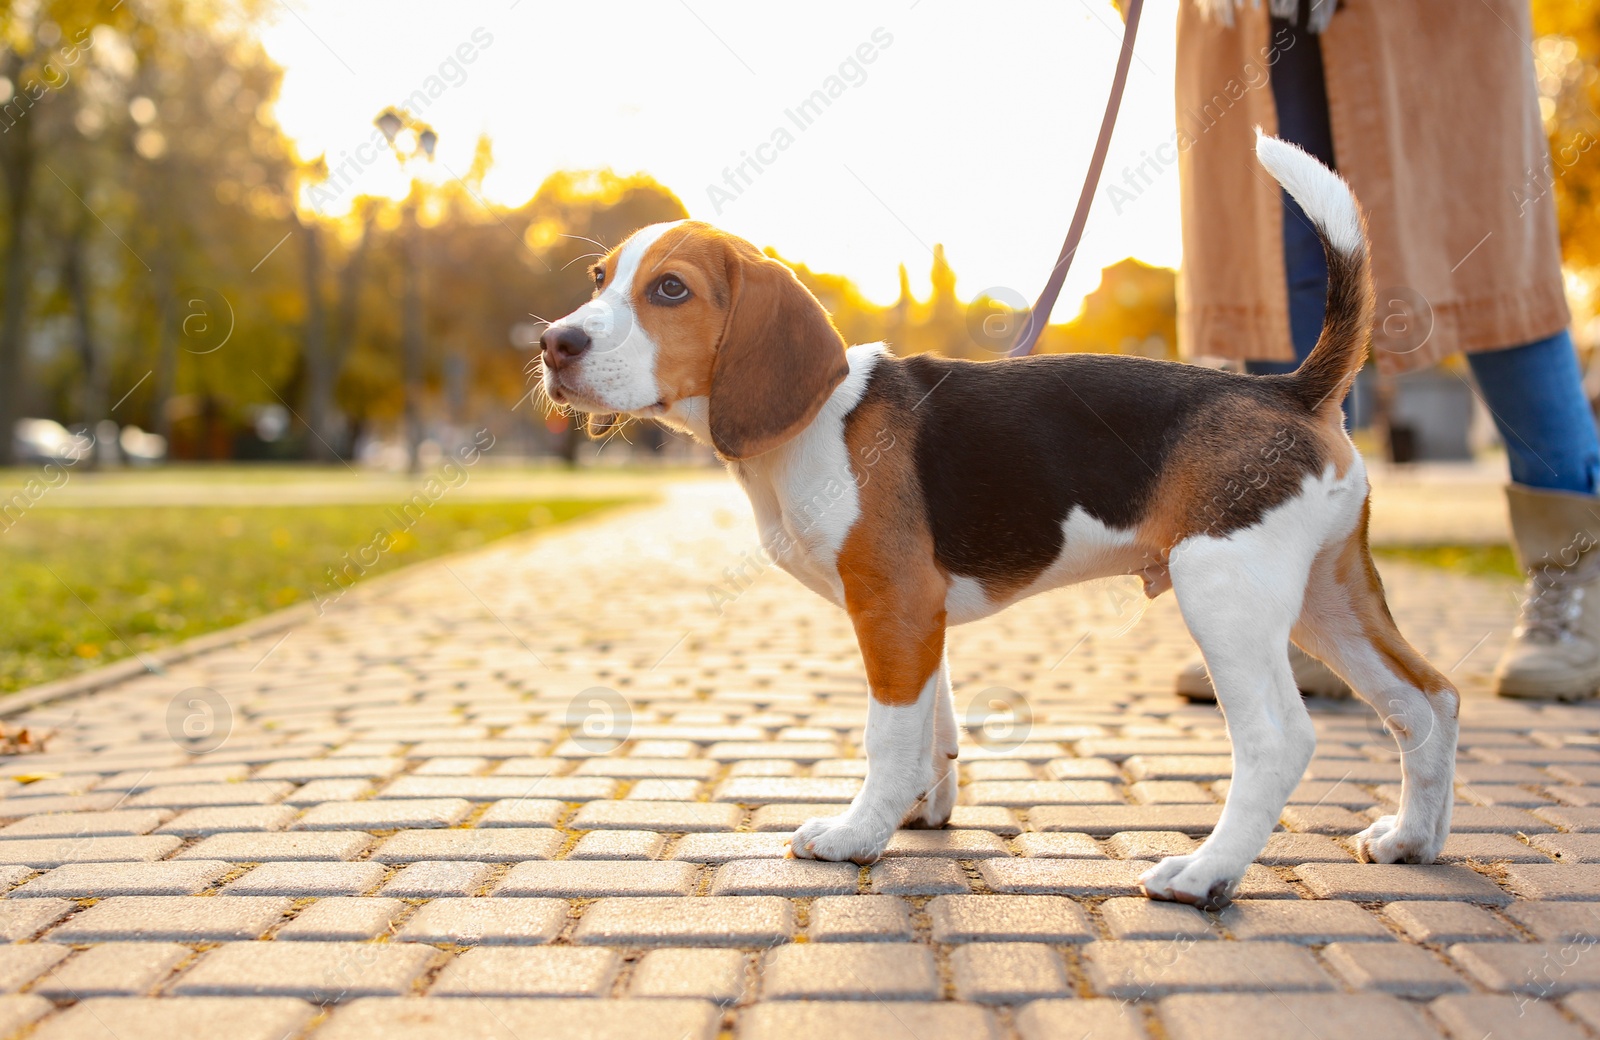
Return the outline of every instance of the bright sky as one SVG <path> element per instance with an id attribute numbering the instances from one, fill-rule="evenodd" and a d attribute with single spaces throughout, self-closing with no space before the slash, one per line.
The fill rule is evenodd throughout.
<path id="1" fill-rule="evenodd" d="M 491 134 L 497 162 L 484 190 L 495 202 L 518 205 L 555 169 L 609 167 L 621 173 L 648 171 L 680 196 L 690 213 L 817 269 L 849 275 L 875 301 L 893 300 L 899 262 L 907 263 L 915 293 L 926 295 L 932 245 L 944 242 L 963 299 L 990 287 L 1007 287 L 1031 301 L 1039 290 L 1064 236 L 1094 141 L 1120 43 L 1122 24 L 1108 0 L 977 5 L 946 0 L 866 0 L 827 7 L 705 0 L 614 0 L 597 4 L 522 0 L 288 0 L 263 36 L 270 54 L 287 69 L 277 116 L 308 157 L 326 151 L 332 166 L 371 138 L 373 116 L 439 77 L 444 91 L 421 113 L 439 132 L 439 177 L 464 174 L 480 131 Z M 1065 321 L 1097 283 L 1100 268 L 1127 256 L 1174 267 L 1180 258 L 1176 166 L 1170 166 L 1133 200 L 1109 198 L 1106 187 L 1172 137 L 1175 0 L 1149 0 L 1118 127 L 1083 245 L 1055 313 Z M 340 199 L 362 193 L 403 195 L 404 183 L 390 155 L 380 153 Z M 848 85 L 804 130 L 787 115 L 833 75 Z M 748 155 L 762 161 L 750 184 L 724 177 Z M 840 71 L 864 47 L 873 59 Z M 771 143 L 781 127 L 791 138 L 782 151 Z M 460 49 L 473 60 L 442 70 Z"/>

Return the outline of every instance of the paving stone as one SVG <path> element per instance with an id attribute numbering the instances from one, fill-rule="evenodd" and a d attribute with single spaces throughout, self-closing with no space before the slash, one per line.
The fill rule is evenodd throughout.
<path id="1" fill-rule="evenodd" d="M 1051 859 L 1026 859 L 996 860 L 991 859 L 979 862 L 978 868 L 983 880 L 993 891 L 1001 893 L 1025 893 L 1094 896 L 1128 895 L 1140 892 L 1138 877 L 1153 865 L 1147 861 L 1102 861 Z"/>
<path id="2" fill-rule="evenodd" d="M 1294 873 L 1319 898 L 1376 902 L 1403 899 L 1437 899 L 1496 905 L 1508 904 L 1512 898 L 1492 882 L 1464 867 L 1444 865 L 1318 864 L 1301 865 Z M 1529 869 L 1574 869 L 1514 867 L 1510 870 Z"/>
<path id="3" fill-rule="evenodd" d="M 381 895 L 399 898 L 434 898 L 450 896 L 472 896 L 482 887 L 492 871 L 487 864 L 464 861 L 418 861 L 404 867 L 379 890 Z"/>
<path id="4" fill-rule="evenodd" d="M 1136 780 L 1166 780 L 1209 781 L 1230 777 L 1232 770 L 1231 756 L 1227 754 L 1209 755 L 1174 755 L 1140 754 L 1131 756 L 1124 760 L 1123 765 L 1129 775 Z"/>
<path id="5" fill-rule="evenodd" d="M 763 1000 L 934 1000 L 940 996 L 940 985 L 933 957 L 926 948 L 898 943 L 839 943 L 778 946 L 764 954 L 761 971 Z"/>
<path id="6" fill-rule="evenodd" d="M 32 867 L 17 865 L 0 865 L 0 891 L 8 890 L 37 872 Z"/>
<path id="7" fill-rule="evenodd" d="M 905 902 L 892 896 L 868 895 L 864 896 L 829 896 L 816 899 L 810 906 L 807 934 L 811 942 L 909 941 L 914 935 Z"/>
<path id="8" fill-rule="evenodd" d="M 598 1040 L 715 1040 L 720 1014 L 715 1004 L 698 1000 L 661 1000 L 527 999 L 486 997 L 479 999 L 362 999 L 336 1009 L 328 1022 L 317 1030 L 317 1040 L 429 1040 L 441 1036 L 483 1038 L 509 1037 Z"/>
<path id="9" fill-rule="evenodd" d="M 1481 1040 L 1486 1035 L 1499 1040 L 1583 1040 L 1583 1031 L 1563 1018 L 1552 1004 L 1522 997 L 1469 994 L 1442 997 L 1430 1004 L 1429 1009 L 1444 1026 L 1452 1040 Z"/>
<path id="10" fill-rule="evenodd" d="M 43 997 L 30 994 L 24 995 L 14 994 L 0 996 L 0 1035 L 13 1035 L 19 1030 L 54 1010 L 54 1006 Z"/>
<path id="11" fill-rule="evenodd" d="M 200 836 L 239 831 L 276 831 L 287 827 L 298 814 L 297 809 L 287 805 L 269 805 L 265 806 L 228 806 L 185 810 L 157 828 L 156 833 L 186 836 Z"/>
<path id="12" fill-rule="evenodd" d="M 492 803 L 476 823 L 477 828 L 514 827 L 557 827 L 567 808 L 565 803 L 549 799 L 508 799 Z"/>
<path id="13" fill-rule="evenodd" d="M 740 1014 L 740 1040 L 792 1040 L 797 1037 L 853 1035 L 892 1037 L 906 1036 L 921 1040 L 996 1040 L 1001 1034 L 991 1012 L 974 1005 L 883 1001 L 870 1003 L 851 1001 L 779 1001 L 757 1004 Z"/>
<path id="14" fill-rule="evenodd" d="M 934 941 L 941 943 L 984 941 L 1027 941 L 1057 943 L 1081 943 L 1095 939 L 1094 929 L 1080 906 L 1073 899 L 1051 895 L 948 895 L 934 898 L 928 905 Z"/>
<path id="15" fill-rule="evenodd" d="M 33 992 L 58 1000 L 78 1000 L 102 996 L 144 996 L 194 953 L 189 947 L 174 943 L 113 942 L 91 947 L 56 967 L 32 987 Z"/>
<path id="16" fill-rule="evenodd" d="M 407 907 L 400 899 L 369 897 L 330 897 L 316 900 L 278 930 L 273 939 L 279 941 L 340 941 L 359 942 L 385 935 L 394 921 Z"/>
<path id="17" fill-rule="evenodd" d="M 13 993 L 51 969 L 72 952 L 58 945 L 42 943 L 27 944 L 0 946 L 0 993 Z"/>
<path id="18" fill-rule="evenodd" d="M 259 805 L 277 803 L 294 790 L 294 784 L 281 781 L 247 781 L 235 783 L 180 784 L 152 788 L 135 795 L 125 803 L 128 808 L 158 807 L 180 809 L 226 805 Z"/>
<path id="19" fill-rule="evenodd" d="M 757 896 L 753 897 L 708 897 L 689 900 L 670 898 L 603 898 L 586 908 L 572 939 L 576 944 L 620 946 L 718 946 L 761 947 L 790 940 L 796 931 L 791 903 L 781 897 Z"/>
<path id="20" fill-rule="evenodd" d="M 404 800 L 399 799 L 325 803 L 312 806 L 290 826 L 295 830 L 372 830 L 447 827 L 462 821 L 471 811 L 473 803 L 457 798 Z"/>
<path id="21" fill-rule="evenodd" d="M 726 832 L 722 833 L 686 833 L 676 845 L 670 858 L 697 863 L 718 864 L 747 859 L 783 859 L 788 855 L 789 833 Z"/>
<path id="22" fill-rule="evenodd" d="M 608 994 L 621 963 L 620 955 L 612 950 L 563 947 L 529 948 L 507 947 L 480 947 L 465 951 L 448 964 L 430 989 L 432 996 L 511 997 L 597 997 Z"/>
<path id="23" fill-rule="evenodd" d="M 901 830 L 895 832 L 884 852 L 885 859 L 908 857 L 942 857 L 960 859 L 978 859 L 994 857 L 1007 857 L 1011 854 L 998 835 L 978 830 L 947 830 Z"/>
<path id="24" fill-rule="evenodd" d="M 585 862 L 553 861 L 521 863 L 511 869 L 496 887 L 495 894 L 499 896 L 560 896 L 567 897 L 689 895 L 697 881 L 698 869 L 694 864 L 670 861 L 645 862 L 627 861 L 591 861 Z"/>
<path id="25" fill-rule="evenodd" d="M 1177 780 L 1141 780 L 1129 786 L 1127 794 L 1135 802 L 1141 804 L 1214 804 L 1216 799 L 1208 789 L 1193 781 Z"/>
<path id="26" fill-rule="evenodd" d="M 1234 938 L 1242 940 L 1279 940 L 1310 945 L 1320 945 L 1335 941 L 1390 940 L 1393 934 L 1371 914 L 1355 903 L 1329 900 L 1299 901 L 1269 901 L 1237 900 L 1218 915 L 1218 921 Z"/>
<path id="27" fill-rule="evenodd" d="M 21 838 L 71 838 L 91 836 L 123 836 L 148 834 L 174 815 L 168 809 L 125 809 L 100 812 L 72 813 L 26 817 L 0 829 L 0 842 Z M 5 846 L 0 843 L 0 858 L 3 858 Z"/>
<path id="28" fill-rule="evenodd" d="M 226 1037 L 230 1040 L 280 1040 L 293 1035 L 316 1014 L 318 1009 L 304 1001 L 286 998 L 214 997 L 186 998 L 98 997 L 84 1000 L 40 1025 L 30 1040 L 169 1040 L 173 1037 Z"/>
<path id="29" fill-rule="evenodd" d="M 1438 1040 L 1438 1035 L 1413 1006 L 1386 994 L 1339 994 L 1267 993 L 1214 995 L 1183 994 L 1160 1000 L 1157 1011 L 1165 1033 L 1172 1040 L 1232 1040 L 1244 1036 L 1262 1036 L 1282 1040 L 1322 1040 L 1337 1037 L 1380 1036 L 1387 1040 Z"/>
<path id="30" fill-rule="evenodd" d="M 1530 836 L 1530 842 L 1535 848 L 1562 863 L 1574 863 L 1593 864 L 1600 863 L 1600 834 L 1541 834 Z"/>
<path id="31" fill-rule="evenodd" d="M 109 811 L 124 803 L 125 796 L 116 792 L 106 792 L 54 797 L 0 799 L 0 820 L 17 820 L 31 815 L 74 812 Z"/>
<path id="32" fill-rule="evenodd" d="M 1335 806 L 1306 806 L 1288 805 L 1281 815 L 1282 822 L 1294 832 L 1338 836 L 1354 835 L 1365 829 L 1371 821 L 1346 809 Z"/>
<path id="33" fill-rule="evenodd" d="M 325 779 L 308 782 L 282 800 L 285 806 L 300 808 L 335 802 L 354 802 L 368 798 L 373 793 L 373 786 L 370 781 L 358 779 Z"/>
<path id="34" fill-rule="evenodd" d="M 1464 979 L 1453 971 L 1439 958 L 1425 948 L 1398 943 L 1334 942 L 1323 950 L 1323 960 L 1351 986 L 1361 990 L 1375 990 L 1406 998 L 1427 999 L 1448 993 L 1465 991 L 1470 988 Z"/>
<path id="35" fill-rule="evenodd" d="M 1600 900 L 1600 865 L 1568 865 L 1564 864 L 1530 865 L 1517 864 L 1506 868 L 1505 877 L 1507 885 L 1519 896 L 1526 898 L 1552 900 Z"/>
<path id="36" fill-rule="evenodd" d="M 256 780 L 284 780 L 301 783 L 319 779 L 383 779 L 401 771 L 405 765 L 404 760 L 396 757 L 371 757 L 337 756 L 318 759 L 293 759 L 276 761 L 263 766 L 255 775 Z"/>
<path id="37" fill-rule="evenodd" d="M 1600 958 L 1583 956 L 1587 946 L 1580 949 L 1569 943 L 1517 943 L 1482 942 L 1455 944 L 1448 949 L 1450 957 L 1480 983 L 1491 991 L 1527 994 L 1536 997 L 1557 996 L 1577 990 L 1600 988 Z"/>
<path id="38" fill-rule="evenodd" d="M 980 942 L 958 947 L 950 954 L 957 999 L 984 1004 L 1015 1004 L 1037 999 L 1070 995 L 1069 984 L 1059 954 L 1046 944 L 1007 942 Z"/>
<path id="39" fill-rule="evenodd" d="M 70 864 L 150 862 L 164 858 L 182 845 L 182 839 L 172 835 L 145 835 L 39 839 L 15 839 L 0 843 L 0 858 L 8 863 L 40 868 L 57 867 Z"/>
<path id="40" fill-rule="evenodd" d="M 808 778 L 770 777 L 732 777 L 718 785 L 713 795 L 713 801 L 738 803 L 750 806 L 778 803 L 841 804 L 850 802 L 860 790 L 862 782 L 856 778 L 842 777 Z"/>
<path id="41" fill-rule="evenodd" d="M 129 895 L 189 895 L 201 892 L 232 869 L 231 864 L 207 860 L 176 862 L 136 863 L 81 863 L 58 867 L 21 886 L 10 894 L 10 898 L 37 897 L 93 898 Z"/>
<path id="42" fill-rule="evenodd" d="M 1442 944 L 1470 941 L 1488 941 L 1516 938 L 1514 930 L 1485 909 L 1467 904 L 1420 901 L 1399 901 L 1386 904 L 1381 913 L 1402 928 L 1412 938 L 1420 942 Z"/>
<path id="43" fill-rule="evenodd" d="M 1018 851 L 1022 856 L 1039 858 L 1104 859 L 1109 858 L 1105 850 L 1089 834 L 1059 832 L 1045 833 L 1029 832 L 1020 835 L 1015 840 Z"/>
<path id="44" fill-rule="evenodd" d="M 735 950 L 697 949 L 664 949 L 647 952 L 634 969 L 629 989 L 630 997 L 697 998 L 711 1000 L 721 1004 L 733 1004 L 747 994 L 745 954 Z"/>
<path id="45" fill-rule="evenodd" d="M 1550 942 L 1584 941 L 1600 935 L 1600 902 L 1547 902 L 1517 901 L 1505 909 L 1506 915 L 1542 940 Z"/>
<path id="46" fill-rule="evenodd" d="M 653 778 L 636 781 L 625 797 L 629 799 L 653 801 L 696 801 L 700 793 L 701 783 L 695 780 L 674 780 Z"/>
<path id="47" fill-rule="evenodd" d="M 224 893 L 235 896 L 261 896 L 280 895 L 300 898 L 316 896 L 357 896 L 374 888 L 382 879 L 386 871 L 382 864 L 370 862 L 269 862 L 256 867 L 224 886 Z"/>
<path id="48" fill-rule="evenodd" d="M 1591 991 L 1569 995 L 1562 1002 L 1563 1006 L 1573 1015 L 1592 1030 L 1600 1031 L 1600 992 Z M 1568 1035 L 1554 1029 L 1548 1029 L 1539 1037 L 1549 1036 L 1558 1037 L 1562 1040 L 1568 1040 Z M 1512 998 L 1514 1006 L 1525 1006 L 1525 998 Z M 1485 998 L 1503 1002 L 1505 997 Z M 1571 1034 L 1572 1040 L 1576 1040 L 1578 1034 Z M 1528 1040 L 1534 1040 L 1531 1033 Z"/>
<path id="49" fill-rule="evenodd" d="M 121 896 L 104 899 L 69 919 L 46 936 L 51 941 L 65 943 L 86 943 L 116 941 L 166 941 L 209 942 L 254 939 L 266 933 L 294 904 L 288 897 L 244 897 L 221 895 L 208 897 Z"/>
<path id="50" fill-rule="evenodd" d="M 1567 807 L 1540 807 L 1531 812 L 1548 826 L 1539 829 L 1544 830 L 1558 829 L 1571 832 L 1584 833 L 1600 832 L 1600 807 L 1571 808 Z"/>
<path id="51" fill-rule="evenodd" d="M 677 833 L 732 830 L 742 819 L 742 811 L 734 804 L 690 802 L 616 801 L 593 801 L 579 809 L 570 824 L 573 829 L 635 829 Z"/>
<path id="52" fill-rule="evenodd" d="M 200 859 L 219 860 L 237 863 L 248 862 L 294 861 L 299 862 L 352 860 L 364 853 L 375 841 L 370 835 L 359 831 L 330 831 L 326 832 L 279 832 L 267 833 L 233 832 L 213 835 L 180 852 L 174 859 Z"/>
<path id="53" fill-rule="evenodd" d="M 559 831 L 547 829 L 470 828 L 450 828 L 437 830 L 401 830 L 385 840 L 370 858 L 383 863 L 407 863 L 423 861 L 465 860 L 489 863 L 550 859 L 558 854 L 565 840 Z"/>
<path id="54" fill-rule="evenodd" d="M 568 921 L 568 905 L 564 900 L 539 898 L 517 899 L 451 897 L 435 899 L 421 907 L 399 932 L 398 940 L 475 946 L 536 945 L 552 942 L 560 933 Z"/>
<path id="55" fill-rule="evenodd" d="M 618 789 L 619 783 L 611 778 L 591 777 L 539 777 L 535 778 L 502 776 L 478 777 L 423 777 L 407 775 L 396 778 L 378 791 L 376 799 L 463 799 L 474 802 L 490 802 L 507 799 L 529 798 L 574 802 L 613 798 Z"/>
<path id="56" fill-rule="evenodd" d="M 1138 859 L 1154 861 L 1170 856 L 1189 854 L 1199 847 L 1199 842 L 1181 833 L 1168 831 L 1119 832 L 1105 841 L 1106 852 L 1117 859 Z"/>
<path id="57" fill-rule="evenodd" d="M 1451 827 L 1452 835 L 1493 832 L 1511 834 L 1519 832 L 1534 833 L 1549 829 L 1540 818 L 1522 809 L 1497 806 L 1458 805 L 1453 810 Z"/>
<path id="58" fill-rule="evenodd" d="M 1140 830 L 1175 831 L 1204 836 L 1214 828 L 1220 813 L 1221 805 L 1073 806 L 1038 806 L 1029 813 L 1029 826 L 1037 831 L 1066 831 L 1086 833 L 1099 837 L 1108 837 L 1119 832 Z"/>
<path id="59" fill-rule="evenodd" d="M 921 858 L 884 859 L 872 867 L 869 873 L 870 891 L 879 894 L 910 896 L 915 895 L 922 896 L 969 892 L 971 887 L 965 870 L 956 861 Z"/>
<path id="60" fill-rule="evenodd" d="M 1472 861 L 1484 863 L 1500 862 L 1549 864 L 1551 857 L 1539 849 L 1533 848 L 1508 834 L 1491 833 L 1475 834 L 1450 834 L 1440 854 L 1439 861 L 1459 863 Z"/>
<path id="61" fill-rule="evenodd" d="M 1146 1040 L 1148 1035 L 1141 1018 L 1135 1009 L 1117 1001 L 1098 999 L 1052 1000 L 1035 1001 L 1020 1009 L 1016 1014 L 1015 1023 L 1022 1040 L 1059 1040 L 1063 1038 L 1093 1037 L 1097 1040 Z"/>
<path id="62" fill-rule="evenodd" d="M 1113 939 L 1185 939 L 1196 940 L 1220 938 L 1213 925 L 1213 918 L 1192 907 L 1177 903 L 1157 901 L 1140 896 L 1108 899 L 1099 906 L 1100 914 Z"/>
<path id="63" fill-rule="evenodd" d="M 1334 984 L 1308 951 L 1287 942 L 1190 942 L 1185 940 L 1092 942 L 1084 948 L 1084 960 L 1092 987 L 1102 995 L 1142 1001 L 1175 993 L 1257 991 L 1277 993 L 1334 989 Z"/>
<path id="64" fill-rule="evenodd" d="M 718 763 L 702 759 L 655 759 L 630 756 L 625 758 L 592 758 L 580 764 L 574 771 L 574 775 L 615 777 L 621 779 L 654 779 L 685 778 L 703 781 L 711 779 L 717 772 Z M 499 772 L 503 774 L 508 770 L 503 765 Z"/>
<path id="65" fill-rule="evenodd" d="M 40 898 L 24 900 L 0 900 L 0 942 L 15 943 L 28 940 L 75 909 L 76 905 L 69 900 L 56 898 Z"/>
<path id="66" fill-rule="evenodd" d="M 1312 862 L 1350 863 L 1356 859 L 1353 853 L 1329 837 L 1320 834 L 1285 832 L 1277 832 L 1269 836 L 1267 846 L 1257 858 L 1257 863 L 1266 866 L 1296 866 Z"/>
<path id="67" fill-rule="evenodd" d="M 565 857 L 570 860 L 600 859 L 605 860 L 646 860 L 658 858 L 665 847 L 665 837 L 657 832 L 620 830 L 616 831 L 593 831 L 585 834 Z"/>
<path id="68" fill-rule="evenodd" d="M 794 859 L 759 859 L 729 862 L 717 868 L 712 880 L 710 895 L 740 895 L 817 896 L 853 894 L 857 891 L 860 869 L 854 863 L 836 863 Z"/>
<path id="69" fill-rule="evenodd" d="M 365 996 L 399 995 L 409 992 L 414 981 L 427 971 L 438 952 L 422 945 L 335 942 L 253 943 L 227 943 L 202 954 L 198 961 L 168 987 L 169 992 L 179 996 L 294 996 L 320 1004 L 342 1002 Z"/>
<path id="70" fill-rule="evenodd" d="M 999 806 L 955 805 L 946 827 L 953 830 L 972 829 L 986 831 L 1001 837 L 1015 836 L 1021 832 L 1021 825 L 1011 809 Z"/>

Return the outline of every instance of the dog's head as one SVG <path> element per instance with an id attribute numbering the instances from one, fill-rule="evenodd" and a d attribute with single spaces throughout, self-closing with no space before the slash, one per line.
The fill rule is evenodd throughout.
<path id="1" fill-rule="evenodd" d="M 706 434 L 722 457 L 748 459 L 779 446 L 808 424 L 848 372 L 844 343 L 822 306 L 785 265 L 764 255 L 748 242 L 699 222 L 683 221 L 649 226 L 636 232 L 594 266 L 595 297 L 552 325 L 541 336 L 544 388 L 554 403 L 588 413 L 663 418 Z"/>

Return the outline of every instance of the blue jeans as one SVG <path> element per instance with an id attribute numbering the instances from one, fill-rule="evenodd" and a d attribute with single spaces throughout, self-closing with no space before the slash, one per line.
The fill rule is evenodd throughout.
<path id="1" fill-rule="evenodd" d="M 1506 446 L 1511 480 L 1530 487 L 1594 494 L 1600 486 L 1600 442 L 1569 332 L 1564 331 L 1536 342 L 1466 355 L 1483 398 Z M 1279 122 L 1279 136 L 1300 146 L 1332 168 L 1336 169 L 1318 37 L 1275 18 L 1272 30 L 1290 29 L 1296 36 L 1271 69 L 1271 84 Z M 1283 239 L 1291 330 L 1296 362 L 1249 361 L 1246 370 L 1260 375 L 1293 371 L 1312 349 L 1321 331 L 1325 313 L 1327 270 L 1322 246 L 1304 212 L 1284 193 Z"/>

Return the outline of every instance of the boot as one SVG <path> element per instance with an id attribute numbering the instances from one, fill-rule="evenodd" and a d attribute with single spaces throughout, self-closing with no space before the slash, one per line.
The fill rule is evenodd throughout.
<path id="1" fill-rule="evenodd" d="M 1303 694 L 1334 699 L 1348 699 L 1351 695 L 1350 686 L 1322 662 L 1291 643 L 1289 647 L 1289 659 L 1297 687 Z M 1175 689 L 1178 695 L 1192 702 L 1215 702 L 1216 695 L 1202 659 L 1198 657 L 1181 668 L 1176 678 Z"/>
<path id="2" fill-rule="evenodd" d="M 1519 623 L 1495 670 L 1497 695 L 1523 699 L 1576 700 L 1592 696 L 1600 686 L 1600 497 L 1570 492 L 1546 490 L 1511 484 L 1506 487 L 1514 551 L 1519 565 L 1528 575 Z"/>

